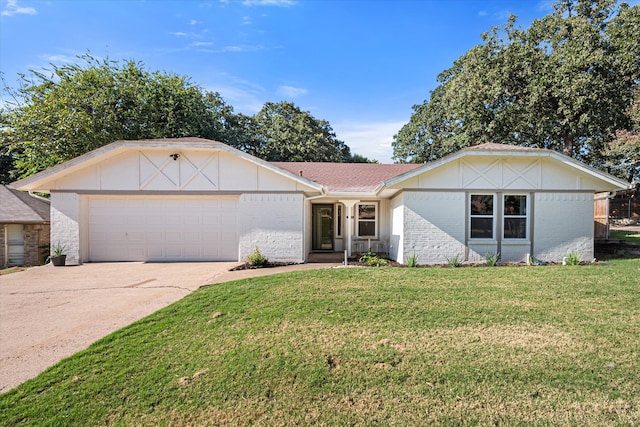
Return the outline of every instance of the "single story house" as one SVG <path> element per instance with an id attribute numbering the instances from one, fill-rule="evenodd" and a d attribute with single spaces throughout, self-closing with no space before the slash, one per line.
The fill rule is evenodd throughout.
<path id="1" fill-rule="evenodd" d="M 487 143 L 472 147 L 426 164 L 400 164 L 270 163 L 216 141 L 197 138 L 179 138 L 115 142 L 12 184 L 17 189 L 51 193 L 51 241 L 68 247 L 67 263 L 110 261 L 243 261 L 257 247 L 271 261 L 305 262 L 313 252 L 346 252 L 350 255 L 372 249 L 400 262 L 415 254 L 419 263 L 442 263 L 455 256 L 471 261 L 481 260 L 486 253 L 499 253 L 504 261 L 524 261 L 529 253 L 541 260 L 558 261 L 569 251 L 577 251 L 585 261 L 594 258 L 594 193 L 618 190 L 627 187 L 627 183 L 554 151 Z"/>
<path id="2" fill-rule="evenodd" d="M 29 265 L 39 265 L 44 263 L 48 254 L 47 248 L 50 236 L 50 204 L 48 200 L 22 192 L 0 185 L 0 266 Z"/>

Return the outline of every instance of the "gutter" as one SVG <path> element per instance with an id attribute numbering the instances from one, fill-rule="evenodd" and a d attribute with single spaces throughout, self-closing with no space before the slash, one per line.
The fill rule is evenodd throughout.
<path id="1" fill-rule="evenodd" d="M 327 197 L 328 192 L 326 187 L 324 186 L 322 186 L 321 190 L 321 194 L 316 196 L 306 197 L 305 196 L 305 200 L 315 200 L 315 199 Z"/>
<path id="2" fill-rule="evenodd" d="M 50 203 L 52 201 L 49 199 L 36 194 L 31 190 L 29 190 L 28 193 L 30 196 L 36 199 Z"/>

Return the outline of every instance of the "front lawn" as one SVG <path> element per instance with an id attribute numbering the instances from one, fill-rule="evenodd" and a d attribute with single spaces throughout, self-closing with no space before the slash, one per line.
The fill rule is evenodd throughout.
<path id="1" fill-rule="evenodd" d="M 477 268 L 357 268 L 308 271 L 246 280 L 207 287 L 166 308 L 99 341 L 14 390 L 0 396 L 0 425 L 433 425 L 640 425 L 640 260 L 618 260 L 609 265 Z"/>

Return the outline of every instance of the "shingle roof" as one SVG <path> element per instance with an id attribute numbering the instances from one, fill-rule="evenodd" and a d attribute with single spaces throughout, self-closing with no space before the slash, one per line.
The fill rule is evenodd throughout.
<path id="1" fill-rule="evenodd" d="M 532 147 L 518 146 L 514 145 L 497 143 L 489 142 L 490 143 L 485 143 L 473 146 L 468 147 L 467 150 L 500 150 L 521 151 L 540 151 L 540 149 Z"/>
<path id="2" fill-rule="evenodd" d="M 369 192 L 375 190 L 382 182 L 399 175 L 424 165 L 421 164 L 379 164 L 357 163 L 334 163 L 312 162 L 270 162 L 274 165 L 327 187 L 330 192 Z"/>
<path id="3" fill-rule="evenodd" d="M 31 196 L 27 193 L 10 189 L 4 185 L 0 185 L 0 223 L 41 223 L 50 221 L 50 203 Z"/>

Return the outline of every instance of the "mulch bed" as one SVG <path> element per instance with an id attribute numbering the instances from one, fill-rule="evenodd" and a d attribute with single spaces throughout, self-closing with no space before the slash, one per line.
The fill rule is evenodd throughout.
<path id="1" fill-rule="evenodd" d="M 255 269 L 259 269 L 272 268 L 298 264 L 299 263 L 288 262 L 290 263 L 282 262 L 268 262 L 264 264 L 259 266 L 250 264 L 247 262 L 243 264 L 235 267 L 229 270 L 230 271 L 248 270 Z"/>

